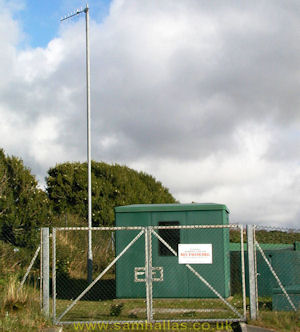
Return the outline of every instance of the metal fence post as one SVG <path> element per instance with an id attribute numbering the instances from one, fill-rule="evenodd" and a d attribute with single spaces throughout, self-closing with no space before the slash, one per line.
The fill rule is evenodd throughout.
<path id="1" fill-rule="evenodd" d="M 56 324 L 56 228 L 53 228 L 52 231 L 52 311 L 53 323 Z"/>
<path id="2" fill-rule="evenodd" d="M 42 281 L 43 274 L 42 276 L 43 266 L 42 264 L 43 260 L 42 254 L 43 248 L 43 242 L 42 229 L 40 229 L 40 272 L 39 270 L 40 278 L 40 290 L 39 288 L 40 294 L 40 308 L 42 311 L 43 294 L 42 288 L 43 280 Z"/>
<path id="3" fill-rule="evenodd" d="M 244 243 L 244 229 L 242 225 L 240 225 L 240 230 L 241 252 L 241 261 L 242 279 L 242 289 L 243 305 L 243 309 L 244 319 L 246 322 L 246 291 L 245 272 L 245 262 Z"/>
<path id="4" fill-rule="evenodd" d="M 43 291 L 43 297 L 42 295 L 43 301 L 42 310 L 45 316 L 49 317 L 49 228 L 42 228 L 42 242 L 43 246 L 42 253 L 42 261 L 43 259 L 42 267 Z"/>
<path id="5" fill-rule="evenodd" d="M 147 321 L 148 323 L 152 322 L 153 318 L 152 305 L 152 238 L 151 240 L 152 236 L 151 228 L 147 227 L 146 229 L 145 227 L 145 270 L 146 288 L 146 292 L 147 314 Z"/>
<path id="6" fill-rule="evenodd" d="M 257 304 L 256 293 L 257 295 L 256 286 L 256 275 L 254 251 L 254 229 L 253 225 L 247 225 L 247 242 L 248 260 L 249 282 L 249 286 L 250 308 L 250 317 L 253 321 L 257 319 Z"/>

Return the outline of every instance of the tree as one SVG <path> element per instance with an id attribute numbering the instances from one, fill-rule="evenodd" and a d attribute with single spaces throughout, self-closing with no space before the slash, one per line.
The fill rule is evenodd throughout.
<path id="1" fill-rule="evenodd" d="M 177 202 L 165 187 L 152 176 L 142 172 L 138 172 L 125 166 L 117 165 L 119 164 L 109 165 L 103 162 L 96 162 L 92 161 L 92 199 L 93 213 L 92 217 L 94 226 L 103 225 L 112 225 L 114 222 L 114 207 L 128 204 L 155 203 L 172 203 Z M 86 220 L 87 214 L 87 163 L 64 163 L 49 169 L 46 180 L 47 184 L 47 192 L 52 203 L 54 211 L 58 214 L 69 213 L 79 215 L 82 219 Z"/>
<path id="2" fill-rule="evenodd" d="M 4 151 L 0 148 L 0 238 L 17 246 L 33 246 L 35 241 L 38 237 L 38 228 L 42 225 L 48 225 L 50 220 L 49 202 L 46 193 L 39 188 L 36 180 L 29 168 L 25 167 L 22 160 L 14 156 L 10 157 L 5 155 Z"/>

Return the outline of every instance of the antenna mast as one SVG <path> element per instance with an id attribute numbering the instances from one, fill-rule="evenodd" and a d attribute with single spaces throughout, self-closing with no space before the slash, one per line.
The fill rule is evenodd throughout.
<path id="1" fill-rule="evenodd" d="M 78 15 L 85 12 L 86 24 L 86 87 L 87 109 L 87 153 L 88 175 L 88 229 L 88 246 L 87 269 L 87 280 L 89 284 L 92 282 L 93 259 L 92 250 L 92 209 L 91 172 L 91 136 L 90 105 L 90 66 L 89 43 L 89 8 L 87 3 L 85 8 L 78 9 L 74 12 L 67 15 L 60 20 L 61 22 L 70 18 Z"/>

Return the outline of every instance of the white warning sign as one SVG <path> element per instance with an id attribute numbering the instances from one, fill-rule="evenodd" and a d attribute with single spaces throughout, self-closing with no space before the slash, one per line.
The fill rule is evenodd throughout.
<path id="1" fill-rule="evenodd" d="M 212 244 L 178 244 L 178 256 L 179 264 L 212 264 Z"/>

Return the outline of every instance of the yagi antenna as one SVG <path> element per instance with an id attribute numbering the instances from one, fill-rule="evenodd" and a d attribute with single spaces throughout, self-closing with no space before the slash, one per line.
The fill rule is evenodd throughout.
<path id="1" fill-rule="evenodd" d="M 88 10 L 88 5 L 87 3 L 85 8 L 80 7 L 82 8 L 76 10 L 72 13 L 68 14 L 60 19 L 61 22 L 75 16 L 79 15 L 79 14 L 84 12 L 85 14 Z"/>

